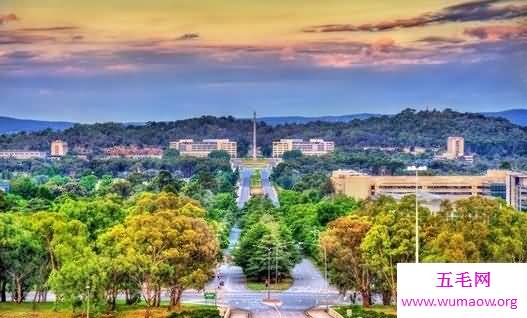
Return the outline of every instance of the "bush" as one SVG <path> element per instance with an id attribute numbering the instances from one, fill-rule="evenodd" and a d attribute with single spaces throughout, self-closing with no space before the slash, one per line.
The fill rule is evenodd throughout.
<path id="1" fill-rule="evenodd" d="M 340 306 L 334 308 L 335 310 L 336 311 L 344 317 L 347 317 L 345 312 L 349 309 L 352 309 L 353 313 L 351 317 L 352 318 L 397 318 L 397 316 L 392 314 L 387 314 L 387 313 L 370 310 L 366 310 L 362 308 L 364 307 L 358 306 Z"/>
<path id="2" fill-rule="evenodd" d="M 219 311 L 216 307 L 207 307 L 191 309 L 184 309 L 183 311 L 169 314 L 166 318 L 221 318 Z"/>

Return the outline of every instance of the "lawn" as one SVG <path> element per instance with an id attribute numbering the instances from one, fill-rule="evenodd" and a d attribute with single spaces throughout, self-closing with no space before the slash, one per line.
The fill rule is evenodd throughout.
<path id="1" fill-rule="evenodd" d="M 253 174 L 251 176 L 251 180 L 250 178 L 251 184 L 251 188 L 260 188 L 262 187 L 262 183 L 260 171 L 258 170 L 254 170 Z"/>
<path id="2" fill-rule="evenodd" d="M 294 280 L 290 279 L 284 279 L 277 284 L 279 285 L 277 285 L 273 283 L 270 287 L 271 291 L 282 291 L 286 290 L 290 288 Z M 248 281 L 246 285 L 248 289 L 255 291 L 263 291 L 267 290 L 264 282 L 254 282 Z"/>
<path id="3" fill-rule="evenodd" d="M 72 318 L 72 313 L 71 308 L 60 304 L 55 312 L 54 310 L 54 303 L 45 303 L 37 304 L 34 311 L 32 303 L 15 304 L 13 303 L 0 303 L 0 318 Z M 145 307 L 144 304 L 130 305 L 119 304 L 117 310 L 117 311 L 110 314 L 97 316 L 99 317 L 112 318 L 144 318 Z M 168 311 L 165 303 L 159 308 L 155 308 L 151 310 L 153 318 L 166 318 Z M 183 304 L 182 309 L 185 310 L 190 310 L 202 308 L 206 305 Z"/>
<path id="4" fill-rule="evenodd" d="M 352 317 L 359 317 L 363 316 L 363 313 L 370 312 L 376 312 L 385 314 L 389 315 L 393 315 L 393 317 L 396 317 L 396 306 L 391 306 L 375 305 L 368 308 L 365 308 L 361 306 L 354 305 L 352 306 L 340 306 L 332 307 L 344 317 L 346 317 L 346 309 L 352 309 L 354 313 Z M 368 315 L 368 317 L 375 317 L 378 315 Z"/>

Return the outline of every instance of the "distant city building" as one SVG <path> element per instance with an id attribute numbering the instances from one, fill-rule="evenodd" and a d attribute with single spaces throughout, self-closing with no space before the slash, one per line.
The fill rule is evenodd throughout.
<path id="1" fill-rule="evenodd" d="M 0 180 L 0 191 L 4 192 L 8 192 L 10 189 L 10 182 L 6 180 Z"/>
<path id="2" fill-rule="evenodd" d="M 51 143 L 51 157 L 62 157 L 68 154 L 68 144 L 65 142 L 61 140 L 56 140 Z"/>
<path id="3" fill-rule="evenodd" d="M 518 210 L 523 211 L 527 211 L 527 173 L 516 172 L 512 172 L 507 176 L 506 183 L 507 193 L 505 198 L 508 204 Z"/>
<path id="4" fill-rule="evenodd" d="M 26 160 L 39 158 L 44 160 L 47 156 L 46 152 L 27 150 L 3 150 L 5 151 L 0 151 L 0 159 L 9 159 Z"/>
<path id="5" fill-rule="evenodd" d="M 402 152 L 414 155 L 420 155 L 425 153 L 427 149 L 423 147 L 415 146 L 411 146 L 407 147 L 404 147 Z"/>
<path id="6" fill-rule="evenodd" d="M 163 155 L 163 149 L 158 147 L 146 147 L 140 148 L 136 146 L 117 146 L 113 147 L 104 149 L 105 155 L 110 158 L 128 158 L 133 159 L 152 158 L 156 158 L 160 159 Z"/>
<path id="7" fill-rule="evenodd" d="M 366 151 L 371 150 L 376 150 L 388 152 L 394 152 L 399 150 L 399 148 L 395 147 L 390 147 L 372 146 L 365 146 L 361 148 Z"/>
<path id="8" fill-rule="evenodd" d="M 181 139 L 177 141 L 170 142 L 169 148 L 174 149 L 179 151 L 181 155 L 185 156 L 200 157 L 207 157 L 210 152 L 220 150 L 226 151 L 230 156 L 232 158 L 237 158 L 237 143 L 228 139 L 205 139 L 202 141 L 195 141 L 192 139 Z"/>
<path id="9" fill-rule="evenodd" d="M 453 201 L 474 196 L 498 197 L 504 199 L 513 207 L 519 208 L 521 201 L 527 209 L 527 175 L 504 170 L 488 170 L 486 175 L 478 176 L 419 176 L 418 181 L 418 188 L 420 195 L 441 200 L 449 200 Z M 331 180 L 336 193 L 360 199 L 366 199 L 372 196 L 381 195 L 386 195 L 397 197 L 415 193 L 416 187 L 416 180 L 414 176 L 372 176 L 352 170 L 337 170 L 332 173 Z M 523 198 L 518 197 L 524 194 Z"/>
<path id="10" fill-rule="evenodd" d="M 447 144 L 447 150 L 446 154 L 447 158 L 454 159 L 456 159 L 464 156 L 465 155 L 464 146 L 464 138 L 462 137 L 448 137 Z"/>
<path id="11" fill-rule="evenodd" d="M 307 142 L 300 139 L 281 139 L 281 140 L 273 142 L 272 158 L 278 158 L 282 157 L 284 153 L 289 151 L 298 150 L 302 152 L 302 154 L 310 156 L 311 155 L 324 155 L 333 152 L 335 148 L 335 145 L 333 141 L 326 141 L 322 139 L 311 139 Z"/>
<path id="12" fill-rule="evenodd" d="M 448 137 L 447 144 L 447 151 L 441 154 L 434 157 L 435 160 L 460 160 L 465 161 L 469 163 L 473 163 L 475 156 L 471 155 L 465 154 L 465 146 L 463 137 L 456 137 L 450 136 L 452 137 Z"/>

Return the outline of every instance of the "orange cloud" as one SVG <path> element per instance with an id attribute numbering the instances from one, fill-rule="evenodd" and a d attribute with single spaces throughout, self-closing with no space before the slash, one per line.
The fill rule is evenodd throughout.
<path id="1" fill-rule="evenodd" d="M 5 24 L 9 23 L 7 22 L 12 22 L 20 20 L 19 19 L 15 14 L 11 13 L 11 14 L 4 15 L 0 15 L 0 25 Z"/>

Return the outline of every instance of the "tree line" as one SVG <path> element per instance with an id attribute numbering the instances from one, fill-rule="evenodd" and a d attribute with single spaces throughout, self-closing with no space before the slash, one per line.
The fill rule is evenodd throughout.
<path id="1" fill-rule="evenodd" d="M 505 156 L 515 154 L 527 154 L 527 128 L 515 125 L 503 118 L 490 118 L 479 114 L 458 112 L 448 109 L 441 111 L 418 111 L 407 109 L 396 115 L 372 117 L 367 119 L 341 123 L 319 122 L 312 122 L 305 124 L 288 124 L 272 126 L 259 121 L 257 127 L 258 138 L 263 154 L 269 156 L 271 152 L 272 141 L 282 138 L 322 138 L 335 141 L 336 145 L 344 151 L 366 146 L 401 147 L 407 146 L 444 147 L 448 136 L 459 135 L 465 137 L 467 150 L 485 156 Z M 202 139 L 207 138 L 229 138 L 238 141 L 238 153 L 242 156 L 246 155 L 251 142 L 252 122 L 247 119 L 236 119 L 232 117 L 221 117 L 203 116 L 203 117 L 170 122 L 150 122 L 143 125 L 131 125 L 115 123 L 91 124 L 77 124 L 73 127 L 60 132 L 49 130 L 31 133 L 5 134 L 0 136 L 0 149 L 27 149 L 48 150 L 50 141 L 59 138 L 67 141 L 70 145 L 85 147 L 99 154 L 102 148 L 124 144 L 167 146 L 171 140 L 186 138 Z"/>
<path id="2" fill-rule="evenodd" d="M 201 289 L 214 274 L 215 266 L 221 257 L 221 249 L 228 245 L 228 234 L 237 214 L 235 188 L 238 172 L 219 168 L 214 159 L 204 159 L 211 167 L 196 172 L 188 179 L 184 180 L 169 171 L 163 170 L 152 176 L 139 172 L 132 173 L 125 178 L 117 178 L 110 175 L 98 176 L 92 173 L 78 176 L 64 176 L 59 174 L 39 175 L 24 174 L 11 178 L 11 190 L 7 193 L 0 192 L 0 301 L 7 301 L 8 295 L 15 304 L 30 300 L 34 303 L 47 301 L 49 293 L 53 292 L 58 302 L 69 304 L 75 313 L 89 301 L 97 311 L 115 311 L 117 295 L 123 295 L 127 304 L 134 304 L 142 300 L 150 308 L 160 305 L 162 291 L 168 292 L 170 308 L 179 306 L 182 293 L 187 288 Z M 34 292 L 32 298 L 28 300 L 28 292 Z"/>

